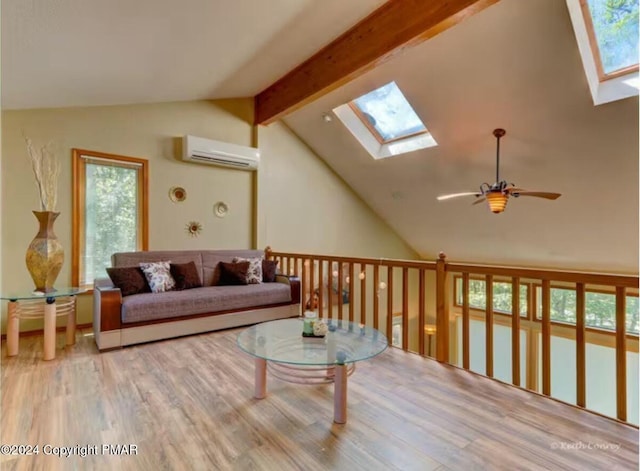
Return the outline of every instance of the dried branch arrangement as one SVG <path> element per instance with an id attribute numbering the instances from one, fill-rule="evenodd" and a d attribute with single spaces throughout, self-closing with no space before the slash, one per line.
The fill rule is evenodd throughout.
<path id="1" fill-rule="evenodd" d="M 58 179 L 61 169 L 59 161 L 53 153 L 51 149 L 51 144 L 45 145 L 38 149 L 34 147 L 32 141 L 28 137 L 24 136 L 27 148 L 31 161 L 32 167 L 36 181 L 36 185 L 38 189 L 40 200 L 41 211 L 55 211 L 57 203 L 57 191 Z"/>

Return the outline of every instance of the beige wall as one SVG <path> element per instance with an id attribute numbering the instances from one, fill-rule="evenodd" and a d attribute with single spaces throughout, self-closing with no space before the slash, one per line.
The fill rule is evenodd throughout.
<path id="1" fill-rule="evenodd" d="M 281 251 L 352 256 L 416 259 L 418 255 L 401 240 L 391 228 L 383 221 L 309 148 L 284 124 L 277 122 L 267 127 L 258 127 L 258 140 L 262 157 L 258 181 L 258 207 L 259 211 L 258 240 L 260 247 L 269 245 L 276 251 Z"/>
<path id="2" fill-rule="evenodd" d="M 180 162 L 181 136 L 188 134 L 244 145 L 254 144 L 252 127 L 253 107 L 251 98 L 231 100 L 183 102 L 141 105 L 12 111 L 3 111 L 1 180 L 2 214 L 1 266 L 2 292 L 29 289 L 33 286 L 24 262 L 26 248 L 37 231 L 37 223 L 31 211 L 38 208 L 37 192 L 22 135 L 22 131 L 36 143 L 52 142 L 63 166 L 59 187 L 58 211 L 62 212 L 55 225 L 55 230 L 65 249 L 66 261 L 56 284 L 69 285 L 71 280 L 71 148 L 80 148 L 148 159 L 150 163 L 149 195 L 150 199 L 149 249 L 246 248 L 252 246 L 253 222 L 253 197 L 258 195 L 260 228 L 259 249 L 271 244 L 274 250 L 411 258 L 416 255 L 325 165 L 285 127 L 277 123 L 267 128 L 260 128 L 258 136 L 263 157 L 258 175 L 259 193 L 254 193 L 254 173 Z M 79 323 L 91 322 L 91 298 L 85 295 L 80 299 Z M 168 193 L 171 186 L 183 186 L 187 192 L 187 200 L 177 205 L 169 200 Z M 191 238 L 184 230 L 185 223 L 192 220 L 201 222 L 204 230 L 198 238 Z M 213 205 L 218 201 L 225 201 L 231 210 L 223 219 L 213 216 Z M 39 328 L 41 323 L 25 321 L 21 330 Z M 7 307 L 3 304 L 3 329 Z M 304 217 L 312 207 L 315 214 Z"/>

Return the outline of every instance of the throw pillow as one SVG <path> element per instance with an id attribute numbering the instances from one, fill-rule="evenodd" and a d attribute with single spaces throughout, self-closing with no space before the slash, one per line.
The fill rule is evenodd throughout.
<path id="1" fill-rule="evenodd" d="M 250 262 L 245 262 L 231 263 L 219 262 L 218 266 L 220 269 L 220 277 L 218 285 L 247 285 L 247 274 L 250 266 Z"/>
<path id="2" fill-rule="evenodd" d="M 144 273 L 152 293 L 159 293 L 169 291 L 175 288 L 175 282 L 170 272 L 170 261 L 161 261 L 163 262 L 140 263 L 140 267 Z"/>
<path id="3" fill-rule="evenodd" d="M 276 260 L 262 260 L 262 274 L 263 282 L 275 282 L 276 280 L 277 267 L 278 261 Z"/>
<path id="4" fill-rule="evenodd" d="M 178 290 L 183 290 L 201 287 L 202 285 L 195 262 L 192 261 L 184 264 L 170 264 L 170 272 L 176 284 L 175 289 Z"/>
<path id="5" fill-rule="evenodd" d="M 107 273 L 115 286 L 121 290 L 122 297 L 140 293 L 150 292 L 150 288 L 146 280 L 145 276 L 140 267 L 113 267 L 111 268 L 106 268 Z"/>
<path id="6" fill-rule="evenodd" d="M 249 262 L 249 269 L 247 273 L 247 284 L 257 284 L 262 283 L 262 258 L 248 258 L 234 257 L 232 261 L 233 263 L 244 262 Z"/>

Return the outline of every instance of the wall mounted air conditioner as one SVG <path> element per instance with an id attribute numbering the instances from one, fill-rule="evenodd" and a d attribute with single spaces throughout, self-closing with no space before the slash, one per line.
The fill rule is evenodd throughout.
<path id="1" fill-rule="evenodd" d="M 259 149 L 251 147 L 244 146 L 187 135 L 183 139 L 183 154 L 182 159 L 185 161 L 201 163 L 221 166 L 247 170 L 256 170 L 258 167 L 260 155 Z"/>

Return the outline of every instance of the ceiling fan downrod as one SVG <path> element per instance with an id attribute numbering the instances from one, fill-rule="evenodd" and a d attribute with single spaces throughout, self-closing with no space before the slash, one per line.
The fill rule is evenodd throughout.
<path id="1" fill-rule="evenodd" d="M 498 128 L 493 131 L 493 135 L 495 136 L 497 140 L 496 163 L 496 183 L 500 182 L 499 173 L 499 167 L 500 163 L 499 159 L 500 155 L 500 138 L 504 136 L 506 132 L 503 128 Z"/>

